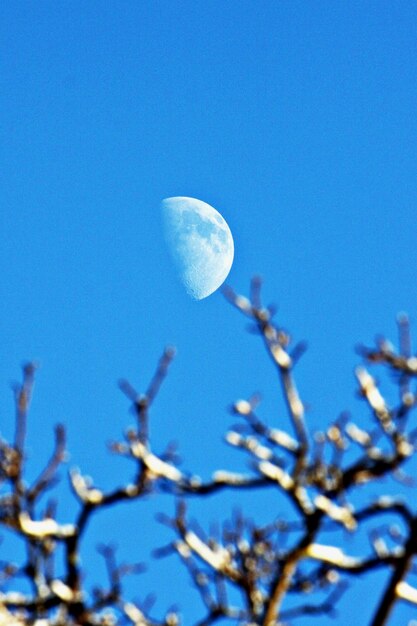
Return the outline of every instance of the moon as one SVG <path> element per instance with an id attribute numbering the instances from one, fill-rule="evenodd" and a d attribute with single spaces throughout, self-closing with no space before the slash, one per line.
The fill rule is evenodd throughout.
<path id="1" fill-rule="evenodd" d="M 200 300 L 205 298 L 217 290 L 227 277 L 232 266 L 234 255 L 234 244 L 232 235 L 228 224 L 218 211 L 208 204 L 195 198 L 178 196 L 164 199 L 161 204 L 161 208 L 166 241 L 180 279 L 186 291 L 193 299 Z"/>

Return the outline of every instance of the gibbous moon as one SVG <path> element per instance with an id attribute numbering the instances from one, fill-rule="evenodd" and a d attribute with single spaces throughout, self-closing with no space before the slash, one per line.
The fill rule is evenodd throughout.
<path id="1" fill-rule="evenodd" d="M 230 228 L 220 213 L 208 204 L 198 199 L 187 197 L 171 197 L 163 200 L 161 206 L 165 234 L 169 249 L 176 266 L 180 278 L 187 292 L 192 298 L 200 300 L 212 294 L 225 280 L 231 268 L 234 255 L 234 244 Z"/>

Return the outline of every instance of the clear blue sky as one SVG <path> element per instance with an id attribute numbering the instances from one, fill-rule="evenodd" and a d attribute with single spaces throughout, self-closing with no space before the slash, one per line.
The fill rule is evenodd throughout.
<path id="1" fill-rule="evenodd" d="M 1 229 L 0 263 L 1 341 L 0 378 L 1 432 L 12 433 L 13 415 L 9 381 L 18 377 L 21 361 L 36 358 L 41 364 L 29 431 L 32 468 L 50 449 L 53 423 L 66 422 L 72 461 L 107 487 L 131 475 L 127 463 L 107 460 L 104 442 L 116 438 L 133 419 L 115 381 L 123 376 L 144 390 L 164 345 L 175 344 L 179 353 L 154 409 L 152 431 L 156 450 L 172 439 L 179 440 L 185 467 L 206 477 L 217 467 L 243 466 L 239 456 L 223 446 L 220 438 L 232 420 L 226 409 L 231 402 L 259 390 L 264 394 L 262 417 L 285 428 L 287 421 L 273 373 L 257 339 L 245 333 L 245 323 L 218 293 L 200 302 L 191 301 L 177 281 L 164 247 L 158 211 L 161 198 L 177 195 L 194 196 L 212 204 L 227 219 L 235 239 L 235 261 L 227 282 L 244 293 L 253 274 L 263 274 L 265 299 L 279 304 L 278 320 L 299 339 L 308 339 L 309 350 L 299 367 L 298 383 L 313 426 L 322 427 L 344 409 L 351 409 L 360 422 L 367 412 L 354 398 L 354 344 L 371 341 L 376 333 L 395 334 L 395 313 L 406 309 L 417 324 L 417 113 L 417 9 L 414 1 L 224 1 L 70 2 L 3 2 L 0 7 Z M 198 599 L 189 588 L 186 576 L 169 582 L 178 565 L 173 560 L 151 565 L 150 573 L 136 581 L 138 597 L 161 586 L 156 611 L 180 600 L 187 624 L 198 614 Z M 138 539 L 133 548 L 120 546 L 122 556 L 146 560 L 151 543 L 159 541 L 151 523 L 154 510 L 172 511 L 172 501 L 166 499 L 124 508 L 114 518 Z M 344 624 L 362 620 L 369 603 L 345 602 Z M 207 521 L 231 508 L 236 499 L 230 495 L 210 500 Z M 94 521 L 91 545 L 108 537 L 104 516 Z M 101 569 L 93 560 L 87 575 L 100 577 Z M 62 520 L 71 515 L 62 505 Z M 398 620 L 411 615 L 405 608 Z"/>

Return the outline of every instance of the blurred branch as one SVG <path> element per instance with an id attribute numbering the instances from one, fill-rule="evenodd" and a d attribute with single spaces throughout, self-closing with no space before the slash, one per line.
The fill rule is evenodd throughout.
<path id="1" fill-rule="evenodd" d="M 272 490 L 275 508 L 290 502 L 292 519 L 287 521 L 278 516 L 262 527 L 253 521 L 256 505 L 207 531 L 190 517 L 184 500 L 177 504 L 173 517 L 158 517 L 172 532 L 170 543 L 155 551 L 156 556 L 177 555 L 185 567 L 203 604 L 203 613 L 194 626 L 207 626 L 222 621 L 254 626 L 278 626 L 310 616 L 335 616 L 338 602 L 347 589 L 347 582 L 380 569 L 388 571 L 388 582 L 376 600 L 371 626 L 386 625 L 397 601 L 417 605 L 414 562 L 417 555 L 417 511 L 396 495 L 398 480 L 405 490 L 416 486 L 410 478 L 409 463 L 416 455 L 417 430 L 407 428 L 407 419 L 417 403 L 411 384 L 417 374 L 417 357 L 413 355 L 410 324 L 405 313 L 398 317 L 398 350 L 386 338 L 378 338 L 374 348 L 359 348 L 365 362 L 355 370 L 359 393 L 371 417 L 370 425 L 343 412 L 317 432 L 310 428 L 293 371 L 305 350 L 305 342 L 292 346 L 291 336 L 274 321 L 275 307 L 262 305 L 262 282 L 258 277 L 251 282 L 249 299 L 225 287 L 225 298 L 246 317 L 263 343 L 279 377 L 280 387 L 291 427 L 291 434 L 262 417 L 259 393 L 232 403 L 231 412 L 238 421 L 226 434 L 226 443 L 249 460 L 249 470 L 242 472 L 214 468 L 208 479 L 180 468 L 172 446 L 156 453 L 150 437 L 150 413 L 175 354 L 172 348 L 165 349 L 144 394 L 124 379 L 118 383 L 131 404 L 137 423 L 109 447 L 112 453 L 128 458 L 134 470 L 133 477 L 105 491 L 74 467 L 69 473 L 70 486 L 78 504 L 71 522 L 58 522 L 56 502 L 42 499 L 57 483 L 59 469 L 67 458 L 64 426 L 56 426 L 54 450 L 37 477 L 29 482 L 25 475 L 27 423 L 35 379 L 35 364 L 24 365 L 22 382 L 14 386 L 16 411 L 13 443 L 0 439 L 0 524 L 5 532 L 11 532 L 25 545 L 24 563 L 0 562 L 0 626 L 177 626 L 180 622 L 178 609 L 170 609 L 160 620 L 152 618 L 150 600 L 139 603 L 124 598 L 125 576 L 143 571 L 143 564 L 118 564 L 114 544 L 99 545 L 107 573 L 106 583 L 87 591 L 81 556 L 82 541 L 93 515 L 119 503 L 136 501 L 158 492 L 185 499 L 202 499 L 228 488 L 231 492 Z M 399 405 L 393 407 L 384 391 L 384 384 L 370 371 L 375 364 L 383 367 L 399 393 Z M 358 554 L 346 547 L 345 533 L 368 536 L 368 549 L 362 548 Z M 362 489 L 385 478 L 383 497 Z M 22 593 L 19 576 L 31 583 Z"/>

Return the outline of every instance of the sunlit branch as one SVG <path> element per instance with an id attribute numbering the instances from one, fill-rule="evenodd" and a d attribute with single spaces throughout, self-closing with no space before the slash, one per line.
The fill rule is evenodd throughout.
<path id="1" fill-rule="evenodd" d="M 304 406 L 293 371 L 305 348 L 305 343 L 291 348 L 290 335 L 273 322 L 274 308 L 262 306 L 260 278 L 252 281 L 249 299 L 225 288 L 226 298 L 252 323 L 275 367 L 291 425 L 291 433 L 273 426 L 262 416 L 260 393 L 235 401 L 230 411 L 240 420 L 226 434 L 226 442 L 249 461 L 245 472 L 213 468 L 207 478 L 179 467 L 179 458 L 171 445 L 158 454 L 150 436 L 151 411 L 174 356 L 173 348 L 165 349 L 144 394 L 124 380 L 119 385 L 130 402 L 137 421 L 109 450 L 129 460 L 134 475 L 105 490 L 74 467 L 70 472 L 70 486 L 78 507 L 70 521 L 59 522 L 55 501 L 45 503 L 42 497 L 56 485 L 60 465 L 67 459 L 64 427 L 56 427 L 54 451 L 35 480 L 26 479 L 26 431 L 36 366 L 29 364 L 23 368 L 23 382 L 15 386 L 15 432 L 12 444 L 0 439 L 0 525 L 24 544 L 26 555 L 22 563 L 0 562 L 0 622 L 1 626 L 179 626 L 180 610 L 171 608 L 160 620 L 151 616 L 151 601 L 134 602 L 124 597 L 124 575 L 142 572 L 142 564 L 117 564 L 114 545 L 100 546 L 107 573 L 107 582 L 88 591 L 81 557 L 82 543 L 94 515 L 120 503 L 137 501 L 157 493 L 184 498 L 173 515 L 158 518 L 170 529 L 172 541 L 155 552 L 157 556 L 179 555 L 202 602 L 202 613 L 193 626 L 209 626 L 217 622 L 259 626 L 277 626 L 290 619 L 294 624 L 306 616 L 334 615 L 336 606 L 350 581 L 378 570 L 388 571 L 388 582 L 377 599 L 371 626 L 386 626 L 396 602 L 417 605 L 417 591 L 411 579 L 416 572 L 412 565 L 417 554 L 417 514 L 413 509 L 412 498 L 406 501 L 390 494 L 392 482 L 400 479 L 404 488 L 414 487 L 409 461 L 416 457 L 417 431 L 408 429 L 408 418 L 417 401 L 410 384 L 417 375 L 417 357 L 413 356 L 408 316 L 398 316 L 399 349 L 380 337 L 374 349 L 360 349 L 366 363 L 356 369 L 359 391 L 371 414 L 371 425 L 344 412 L 316 432 L 307 425 Z M 206 531 L 186 514 L 185 501 L 201 500 L 226 489 L 236 497 L 245 491 L 259 492 L 268 488 L 275 518 L 262 526 L 257 525 L 255 505 Z M 382 365 L 399 392 L 399 405 L 392 407 L 381 381 L 370 372 L 372 366 Z M 373 497 L 368 488 L 368 502 L 361 494 L 362 507 L 353 506 L 358 492 L 384 477 L 387 495 Z M 368 535 L 368 549 L 350 553 L 344 542 L 344 533 Z M 29 591 L 19 592 L 19 576 L 29 581 Z M 285 521 L 277 507 L 290 508 L 292 519 Z"/>

